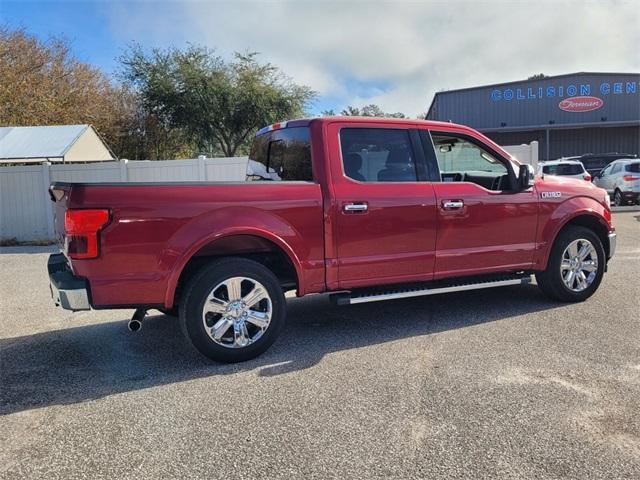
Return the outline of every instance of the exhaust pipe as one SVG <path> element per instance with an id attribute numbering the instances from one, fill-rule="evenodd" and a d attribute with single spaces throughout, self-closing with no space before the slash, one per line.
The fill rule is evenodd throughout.
<path id="1" fill-rule="evenodd" d="M 128 327 L 129 331 L 134 332 L 138 332 L 142 327 L 142 322 L 146 314 L 147 310 L 142 308 L 138 308 L 134 313 L 132 317 L 128 323 Z"/>
<path id="2" fill-rule="evenodd" d="M 134 332 L 135 332 L 139 331 L 142 327 L 142 322 L 139 320 L 135 319 L 131 319 L 128 323 L 128 327 L 129 331 Z"/>

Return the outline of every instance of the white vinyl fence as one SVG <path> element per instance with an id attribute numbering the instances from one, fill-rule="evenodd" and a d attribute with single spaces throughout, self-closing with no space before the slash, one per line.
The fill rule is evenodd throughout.
<path id="1" fill-rule="evenodd" d="M 15 239 L 19 241 L 46 241 L 53 239 L 53 204 L 49 198 L 48 189 L 50 183 L 55 181 L 72 182 L 165 182 L 198 181 L 206 182 L 221 181 L 244 181 L 246 172 L 247 157 L 235 157 L 233 158 L 203 158 L 188 160 L 148 161 L 126 161 L 83 164 L 37 165 L 9 167 L 0 167 L 0 242 Z"/>
<path id="2" fill-rule="evenodd" d="M 538 168 L 539 145 L 537 141 L 534 141 L 529 144 L 506 146 L 502 147 L 522 163 L 532 165 L 536 172 Z"/>

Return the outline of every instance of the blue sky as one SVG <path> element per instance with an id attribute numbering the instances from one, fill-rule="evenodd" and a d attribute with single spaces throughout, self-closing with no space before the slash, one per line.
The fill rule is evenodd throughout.
<path id="1" fill-rule="evenodd" d="M 321 94 L 312 112 L 376 102 L 389 112 L 401 111 L 412 116 L 425 111 L 436 91 L 521 79 L 536 73 L 559 74 L 580 71 L 640 71 L 640 10 L 634 0 L 570 1 L 402 1 L 351 0 L 191 1 L 24 1 L 0 0 L 0 22 L 11 27 L 21 26 L 40 37 L 63 36 L 70 40 L 76 56 L 111 73 L 117 69 L 117 58 L 131 41 L 147 47 L 183 46 L 190 42 L 214 48 L 221 56 L 229 56 L 235 51 L 255 50 L 261 52 L 262 58 L 277 65 L 297 82 L 311 86 Z"/>
<path id="2" fill-rule="evenodd" d="M 0 17 L 2 22 L 13 27 L 24 27 L 27 31 L 44 39 L 50 36 L 63 36 L 71 41 L 74 53 L 82 60 L 99 66 L 108 72 L 112 72 L 116 67 L 116 58 L 123 46 L 113 37 L 113 32 L 105 17 L 104 5 L 98 2 L 42 1 L 14 1 L 0 0 Z"/>

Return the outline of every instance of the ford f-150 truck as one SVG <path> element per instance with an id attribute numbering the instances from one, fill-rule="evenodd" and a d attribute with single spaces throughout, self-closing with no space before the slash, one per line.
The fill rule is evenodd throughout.
<path id="1" fill-rule="evenodd" d="M 496 144 L 473 129 L 451 123 L 394 119 L 329 117 L 283 122 L 258 131 L 250 153 L 251 172 L 244 183 L 53 183 L 49 189 L 55 205 L 56 231 L 64 252 L 49 257 L 50 286 L 55 302 L 69 310 L 135 308 L 132 329 L 138 327 L 146 309 L 156 308 L 178 317 L 188 338 L 201 353 L 215 360 L 231 362 L 249 359 L 268 349 L 284 326 L 286 312 L 285 291 L 295 290 L 298 296 L 328 292 L 339 305 L 525 283 L 535 276 L 538 286 L 551 298 L 569 302 L 586 300 L 598 288 L 616 245 L 607 192 L 587 182 L 553 176 L 534 177 L 531 165 L 522 165 Z"/>

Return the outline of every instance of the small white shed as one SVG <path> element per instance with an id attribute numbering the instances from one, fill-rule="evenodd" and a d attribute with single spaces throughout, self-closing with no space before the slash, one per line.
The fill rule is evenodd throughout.
<path id="1" fill-rule="evenodd" d="M 55 163 L 115 161 L 115 157 L 91 125 L 84 125 L 36 126 L 18 127 L 0 127 L 0 164 L 16 164 L 49 162 Z"/>

